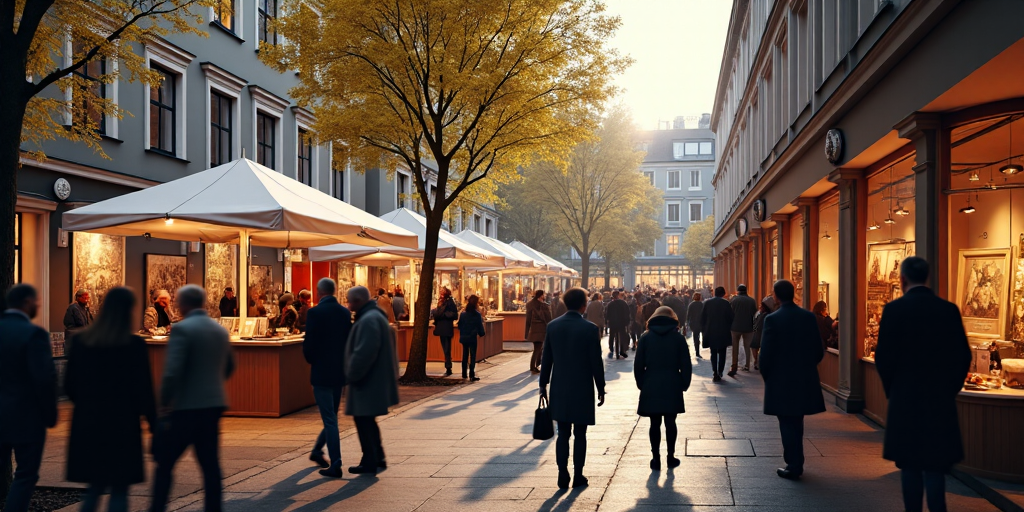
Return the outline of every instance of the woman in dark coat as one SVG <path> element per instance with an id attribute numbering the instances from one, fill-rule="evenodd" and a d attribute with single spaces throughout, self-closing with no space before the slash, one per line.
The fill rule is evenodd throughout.
<path id="1" fill-rule="evenodd" d="M 463 379 L 467 378 L 467 370 L 469 381 L 479 381 L 475 374 L 475 368 L 478 343 L 478 338 L 486 335 L 483 318 L 478 309 L 479 298 L 475 295 L 471 295 L 464 311 L 460 314 L 458 322 L 459 341 L 463 346 L 462 375 Z"/>
<path id="2" fill-rule="evenodd" d="M 292 294 L 286 293 L 281 296 L 278 303 L 280 312 L 277 321 L 277 328 L 287 328 L 289 333 L 296 332 L 295 326 L 298 318 L 298 313 L 293 304 L 294 300 Z"/>
<path id="3" fill-rule="evenodd" d="M 431 316 L 434 322 L 434 335 L 439 337 L 445 358 L 446 377 L 452 375 L 451 341 L 454 336 L 454 323 L 458 316 L 458 308 L 452 296 L 451 291 L 444 286 L 441 290 L 437 306 L 432 312 Z"/>
<path id="4" fill-rule="evenodd" d="M 818 301 L 814 306 L 812 310 L 818 323 L 818 327 L 822 340 L 823 345 L 827 348 L 837 348 L 837 342 L 836 333 L 833 325 L 835 321 L 829 314 L 827 304 L 823 301 Z"/>
<path id="5" fill-rule="evenodd" d="M 109 488 L 111 493 L 108 510 L 127 511 L 127 490 L 129 485 L 145 481 L 140 417 L 145 416 L 151 432 L 155 429 L 156 411 L 147 347 L 140 337 L 133 335 L 132 315 L 137 301 L 131 290 L 120 287 L 111 290 L 105 297 L 100 315 L 88 329 L 76 335 L 69 353 L 65 381 L 65 391 L 74 405 L 67 460 L 67 480 L 89 484 L 81 506 L 83 512 L 95 511 L 99 497 Z"/>
<path id="6" fill-rule="evenodd" d="M 685 412 L 683 393 L 690 386 L 692 375 L 692 366 L 689 349 L 686 339 L 679 331 L 679 321 L 671 307 L 663 306 L 656 310 L 647 325 L 647 331 L 639 340 L 634 365 L 634 375 L 640 394 L 638 415 L 651 418 L 649 434 L 652 450 L 651 470 L 660 470 L 661 421 L 664 417 L 667 443 L 667 467 L 672 468 L 680 465 L 679 459 L 674 457 L 678 432 L 676 424 L 677 415 Z"/>
<path id="7" fill-rule="evenodd" d="M 752 356 L 754 363 L 754 371 L 759 370 L 758 358 L 760 350 L 764 321 L 766 316 L 775 310 L 775 299 L 771 296 L 765 296 L 760 303 L 759 309 L 754 318 L 754 328 L 753 339 L 750 346 Z"/>

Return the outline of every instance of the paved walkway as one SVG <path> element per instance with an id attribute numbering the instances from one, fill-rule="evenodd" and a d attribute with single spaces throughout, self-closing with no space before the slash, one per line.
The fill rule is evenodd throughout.
<path id="1" fill-rule="evenodd" d="M 446 512 L 467 506 L 489 511 L 579 510 L 780 511 L 901 511 L 898 471 L 880 457 L 882 431 L 863 418 L 844 414 L 832 407 L 825 413 L 808 418 L 805 443 L 807 459 L 805 477 L 797 483 L 779 479 L 773 470 L 783 464 L 775 419 L 761 414 L 762 379 L 754 372 L 741 374 L 721 384 L 711 383 L 709 362 L 696 364 L 693 385 L 686 395 L 687 413 L 680 417 L 679 455 L 687 454 L 679 469 L 650 472 L 647 420 L 635 416 L 638 394 L 631 374 L 632 361 L 607 360 L 608 397 L 588 435 L 589 445 L 586 470 L 591 486 L 582 490 L 557 490 L 554 441 L 539 442 L 530 439 L 538 378 L 527 373 L 528 355 L 506 354 L 504 362 L 481 372 L 483 381 L 414 403 L 380 420 L 389 468 L 375 478 L 350 476 L 335 481 L 321 478 L 307 460 L 308 445 L 317 428 L 306 412 L 276 420 L 230 420 L 224 425 L 224 448 L 251 454 L 253 461 L 243 470 L 225 473 L 225 496 L 228 511 L 312 511 L 329 510 Z M 192 461 L 180 462 L 173 510 L 201 511 L 201 491 L 196 492 L 199 477 Z M 948 478 L 950 511 L 991 511 L 997 510 L 956 480 Z M 342 448 L 346 466 L 358 462 L 359 450 L 354 430 L 344 430 Z M 277 421 L 273 436 L 246 428 L 247 423 L 264 424 Z M 142 495 L 133 500 L 133 509 L 143 509 L 148 501 Z M 265 445 L 280 445 L 270 452 Z M 692 456 L 699 452 L 718 456 Z"/>

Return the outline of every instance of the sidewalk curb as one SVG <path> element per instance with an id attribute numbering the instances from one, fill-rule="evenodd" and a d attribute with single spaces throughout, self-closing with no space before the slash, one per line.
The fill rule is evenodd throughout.
<path id="1" fill-rule="evenodd" d="M 953 477 L 959 480 L 1003 512 L 1024 512 L 1024 509 L 999 492 L 973 476 L 959 469 L 953 468 L 949 471 Z"/>

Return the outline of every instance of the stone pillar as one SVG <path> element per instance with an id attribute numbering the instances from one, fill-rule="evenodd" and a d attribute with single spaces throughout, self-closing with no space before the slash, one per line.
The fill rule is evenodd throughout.
<path id="1" fill-rule="evenodd" d="M 933 113 L 915 112 L 896 125 L 899 137 L 911 140 L 914 144 L 916 164 L 913 168 L 915 175 L 915 255 L 925 258 L 931 264 L 931 269 L 928 286 L 939 295 L 946 296 L 947 267 L 948 263 L 944 251 L 947 246 L 947 224 L 948 210 L 944 205 L 943 189 L 949 173 L 944 171 L 950 167 L 951 156 L 950 131 L 942 128 L 940 115 Z"/>
<path id="2" fill-rule="evenodd" d="M 762 281 L 761 261 L 763 258 L 763 251 L 761 250 L 762 238 L 762 228 L 752 228 L 749 230 L 750 248 L 749 257 L 751 261 L 751 274 L 748 286 L 749 293 L 756 298 L 765 296 Z"/>
<path id="3" fill-rule="evenodd" d="M 803 273 L 804 287 L 802 300 L 805 308 L 811 310 L 817 298 L 818 274 L 817 268 L 819 233 L 819 211 L 817 198 L 802 198 L 797 201 L 797 205 L 800 210 L 803 233 Z"/>
<path id="4" fill-rule="evenodd" d="M 859 414 L 864 408 L 864 387 L 861 363 L 862 343 L 865 333 L 864 305 L 866 301 L 866 287 L 864 283 L 864 270 L 866 259 L 866 214 L 867 194 L 866 179 L 862 169 L 847 169 L 841 168 L 831 172 L 828 179 L 839 186 L 839 303 L 839 374 L 836 404 L 846 412 Z"/>
<path id="5" fill-rule="evenodd" d="M 776 222 L 777 244 L 778 250 L 777 259 L 775 272 L 779 279 L 787 279 L 790 277 L 786 262 L 789 251 L 788 246 L 788 233 L 790 218 L 788 214 L 772 214 L 771 219 Z"/>

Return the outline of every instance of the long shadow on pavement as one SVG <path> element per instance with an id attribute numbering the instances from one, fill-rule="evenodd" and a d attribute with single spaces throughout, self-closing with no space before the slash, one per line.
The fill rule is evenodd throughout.
<path id="1" fill-rule="evenodd" d="M 526 372 L 495 382 L 491 382 L 482 386 L 466 386 L 473 392 L 469 394 L 451 394 L 438 398 L 433 402 L 425 405 L 411 418 L 416 419 L 435 419 L 453 415 L 477 403 L 489 401 L 497 394 L 513 389 L 534 378 L 531 374 Z M 505 411 L 510 410 L 519 404 L 518 400 L 528 397 L 529 392 L 523 394 L 520 398 L 501 401 L 494 404 L 503 406 Z"/>

